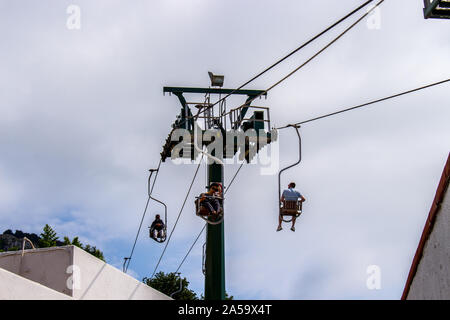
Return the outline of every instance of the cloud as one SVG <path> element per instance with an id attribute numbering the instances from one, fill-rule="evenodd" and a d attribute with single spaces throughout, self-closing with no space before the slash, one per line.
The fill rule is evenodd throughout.
<path id="1" fill-rule="evenodd" d="M 2 3 L 0 30 L 5 50 L 0 50 L 0 215 L 2 227 L 38 233 L 47 222 L 61 235 L 77 236 L 105 252 L 107 259 L 118 265 L 130 252 L 146 201 L 148 169 L 157 166 L 162 144 L 180 107 L 177 97 L 161 94 L 163 86 L 208 86 L 207 70 L 224 74 L 226 87 L 236 87 L 358 5 L 356 1 L 348 0 L 321 5 L 291 1 L 216 2 L 193 0 L 189 1 L 138 1 L 132 4 L 124 1 L 78 1 L 81 11 L 81 30 L 71 31 L 66 28 L 68 2 L 50 6 L 32 1 Z M 290 170 L 282 177 L 282 184 L 294 179 L 307 200 L 304 213 L 297 223 L 297 233 L 290 232 L 288 225 L 277 234 L 277 176 L 261 176 L 258 166 L 244 165 L 226 198 L 226 250 L 227 290 L 237 298 L 285 299 L 336 298 L 399 298 L 408 269 L 448 151 L 449 129 L 447 124 L 450 113 L 445 103 L 448 90 L 445 85 L 302 126 L 303 154 L 301 165 Z M 386 2 L 381 9 L 381 30 L 369 30 L 362 24 L 350 32 L 323 54 L 254 105 L 270 106 L 272 125 L 279 125 L 299 121 L 444 79 L 450 70 L 450 62 L 442 56 L 450 48 L 450 42 L 442 31 L 445 21 L 423 20 L 420 3 L 406 7 L 400 2 Z M 174 271 L 202 227 L 202 222 L 194 214 L 194 196 L 205 190 L 205 171 L 202 166 L 160 268 L 167 272 Z M 195 170 L 195 165 L 177 166 L 168 161 L 162 165 L 153 195 L 167 203 L 169 210 L 169 232 L 173 228 Z M 163 248 L 147 238 L 147 227 L 162 208 L 151 202 L 136 248 L 131 268 L 141 276 L 150 276 Z M 248 86 L 253 89 L 267 88 L 304 61 L 339 33 L 341 27 Z M 201 263 L 203 239 L 199 241 L 182 269 L 194 289 L 200 293 L 203 289 Z M 281 167 L 296 161 L 296 133 L 288 129 L 280 132 Z M 383 273 L 383 290 L 374 293 L 365 287 L 366 266 L 379 264 Z M 236 165 L 225 168 L 225 186 L 229 182 L 236 169 Z M 229 109 L 244 101 L 241 97 L 228 100 Z M 191 100 L 204 98 L 190 95 Z M 399 22 L 399 11 L 405 17 Z"/>

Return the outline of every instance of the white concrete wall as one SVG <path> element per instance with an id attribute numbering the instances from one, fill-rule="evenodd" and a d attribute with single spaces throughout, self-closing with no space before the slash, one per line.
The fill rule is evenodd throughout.
<path id="1" fill-rule="evenodd" d="M 441 208 L 437 214 L 433 229 L 424 247 L 423 254 L 412 282 L 410 288 L 407 299 L 450 299 L 450 191 L 447 190 L 442 203 Z"/>
<path id="2" fill-rule="evenodd" d="M 88 253 L 75 247 L 74 256 L 75 268 L 79 267 L 78 273 L 79 278 L 74 274 L 74 280 L 73 298 L 82 300 L 101 299 L 108 300 L 112 299 L 117 300 L 166 300 L 171 298 L 139 281 L 117 269 L 107 264 Z"/>
<path id="3" fill-rule="evenodd" d="M 0 300 L 73 300 L 70 296 L 60 293 L 33 281 L 24 278 L 8 271 L 0 268 Z"/>
<path id="4" fill-rule="evenodd" d="M 44 248 L 32 250 L 26 250 L 22 258 L 22 251 L 7 252 L 5 253 L 0 253 L 0 267 L 11 272 L 55 290 L 62 293 L 72 296 L 72 290 L 66 286 L 66 282 L 69 275 L 66 273 L 67 267 L 73 264 L 73 246 L 62 247 Z"/>
<path id="5" fill-rule="evenodd" d="M 26 250 L 22 258 L 21 251 L 0 253 L 0 267 L 28 279 L 36 282 L 72 297 L 77 300 L 107 300 L 111 299 L 120 300 L 166 300 L 171 298 L 148 286 L 77 247 L 70 246 L 30 250 Z M 0 291 L 3 291 L 2 285 Z"/>

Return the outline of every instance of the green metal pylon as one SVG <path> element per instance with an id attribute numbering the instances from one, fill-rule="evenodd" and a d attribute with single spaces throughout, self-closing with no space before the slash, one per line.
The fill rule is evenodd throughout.
<path id="1" fill-rule="evenodd" d="M 225 300 L 225 263 L 224 240 L 224 220 L 221 224 L 215 225 L 208 224 L 207 231 L 205 266 L 206 271 L 205 274 L 205 300 Z M 208 184 L 215 182 L 220 182 L 223 186 L 224 166 L 221 164 L 213 163 L 208 165 Z"/>
<path id="2" fill-rule="evenodd" d="M 225 261 L 224 238 L 224 220 L 220 224 L 216 225 L 208 224 L 207 229 L 207 234 L 205 258 L 205 300 L 225 300 Z M 163 87 L 163 92 L 172 93 L 177 96 L 182 106 L 180 115 L 180 119 L 173 123 L 173 128 L 180 128 L 187 129 L 192 134 L 196 127 L 194 118 L 188 103 L 183 95 L 184 93 L 231 95 L 246 95 L 247 99 L 245 103 L 236 118 L 231 125 L 231 130 L 237 130 L 242 122 L 249 122 L 249 119 L 244 119 L 253 100 L 257 97 L 266 97 L 268 93 L 264 90 L 248 90 L 234 89 L 212 88 Z M 223 187 L 224 168 L 223 164 L 214 163 L 208 165 L 208 185 L 212 182 L 220 182 Z M 168 158 L 172 157 L 171 153 L 174 147 L 170 134 L 161 152 L 161 159 L 163 162 Z M 260 129 L 260 121 L 265 122 L 264 117 L 260 120 L 261 114 L 260 110 L 255 112 L 250 121 L 253 129 Z M 223 129 L 227 130 L 226 122 Z M 211 129 L 211 124 L 208 125 L 207 129 Z M 203 143 L 200 148 L 207 144 Z M 268 126 L 270 131 L 270 120 Z M 271 119 L 268 115 L 267 119 Z M 214 155 L 213 151 L 210 155 Z M 195 157 L 195 152 L 192 157 Z"/>

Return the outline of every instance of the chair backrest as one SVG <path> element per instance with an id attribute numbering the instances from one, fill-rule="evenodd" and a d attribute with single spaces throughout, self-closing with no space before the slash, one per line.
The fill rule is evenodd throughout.
<path id="1" fill-rule="evenodd" d="M 283 209 L 290 210 L 300 210 L 300 201 L 296 200 L 284 200 L 283 203 Z"/>
<path id="2" fill-rule="evenodd" d="M 208 216 L 209 214 L 209 210 L 205 207 L 200 205 L 199 200 L 201 199 L 197 198 L 195 201 L 196 215 L 201 216 Z"/>

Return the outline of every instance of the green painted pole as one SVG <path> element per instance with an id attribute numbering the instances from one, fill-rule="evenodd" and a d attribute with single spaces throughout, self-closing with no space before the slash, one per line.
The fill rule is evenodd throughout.
<path id="1" fill-rule="evenodd" d="M 225 300 L 225 263 L 224 240 L 224 222 L 217 225 L 207 225 L 207 232 L 205 266 L 206 271 L 205 274 L 205 300 Z M 208 165 L 208 183 L 215 182 L 220 182 L 223 186 L 224 167 L 220 164 L 213 163 Z"/>

